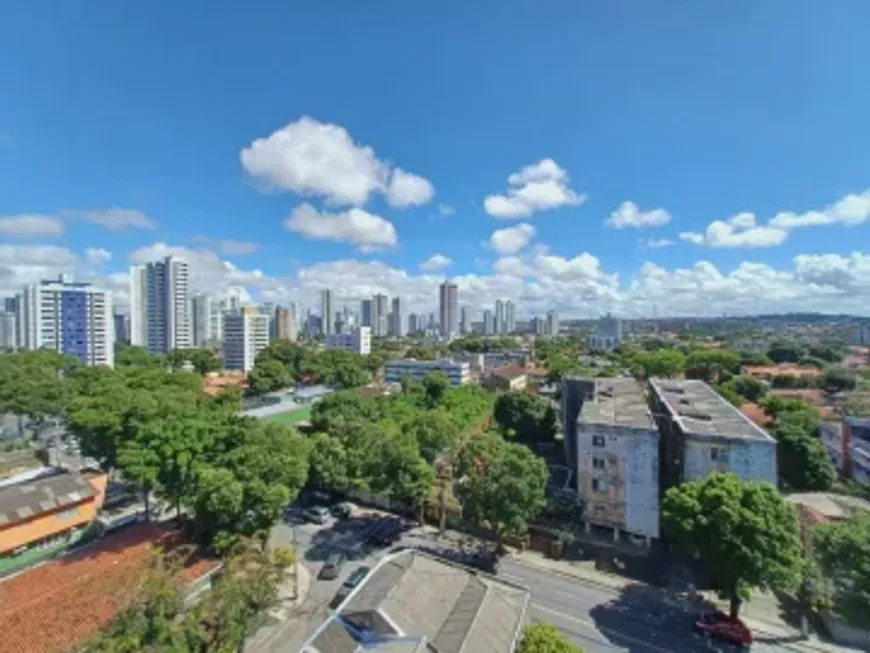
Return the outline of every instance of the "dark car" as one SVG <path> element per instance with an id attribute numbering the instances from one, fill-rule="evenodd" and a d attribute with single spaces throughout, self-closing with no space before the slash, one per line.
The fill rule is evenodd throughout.
<path id="1" fill-rule="evenodd" d="M 468 566 L 475 568 L 489 574 L 496 574 L 498 571 L 498 557 L 495 552 L 487 550 L 482 550 L 474 553 L 468 560 Z"/>
<path id="2" fill-rule="evenodd" d="M 341 553 L 331 553 L 321 568 L 318 577 L 323 580 L 333 580 L 337 578 L 345 561 L 345 556 Z"/>
<path id="3" fill-rule="evenodd" d="M 338 519 L 345 519 L 349 518 L 352 512 L 352 505 L 346 502 L 342 502 L 334 505 L 331 509 L 331 513 Z"/>
<path id="4" fill-rule="evenodd" d="M 323 524 L 327 522 L 329 517 L 329 511 L 325 507 L 319 506 L 315 506 L 302 511 L 302 517 L 307 521 L 319 524 Z"/>
<path id="5" fill-rule="evenodd" d="M 337 608 L 359 583 L 366 577 L 370 570 L 368 566 L 360 566 L 348 577 L 339 589 L 330 604 L 330 608 Z"/>
<path id="6" fill-rule="evenodd" d="M 722 640 L 738 646 L 745 650 L 749 650 L 753 640 L 752 631 L 738 618 L 733 618 L 719 611 L 712 611 L 701 614 L 694 624 L 695 629 L 706 636 Z"/>
<path id="7" fill-rule="evenodd" d="M 370 536 L 370 541 L 377 546 L 388 546 L 395 543 L 400 539 L 403 528 L 401 520 L 397 519 L 391 519 L 379 525 Z"/>

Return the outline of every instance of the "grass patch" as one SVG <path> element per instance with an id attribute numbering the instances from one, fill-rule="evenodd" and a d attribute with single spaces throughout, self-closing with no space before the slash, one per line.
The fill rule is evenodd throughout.
<path id="1" fill-rule="evenodd" d="M 267 420 L 285 424 L 288 425 L 295 425 L 300 422 L 309 420 L 310 418 L 312 406 L 308 405 L 297 409 L 280 413 L 266 417 Z"/>

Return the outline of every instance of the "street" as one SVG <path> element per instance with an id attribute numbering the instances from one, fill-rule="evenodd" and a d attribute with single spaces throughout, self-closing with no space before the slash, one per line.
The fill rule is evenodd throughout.
<path id="1" fill-rule="evenodd" d="M 733 647 L 708 641 L 693 632 L 692 622 L 698 608 L 657 589 L 642 585 L 631 585 L 621 592 L 524 564 L 514 558 L 502 558 L 498 576 L 527 586 L 531 593 L 528 619 L 546 621 L 554 625 L 587 653 L 612 653 L 618 651 L 637 653 L 669 653 L 673 651 L 732 651 Z M 249 650 L 294 653 L 329 614 L 329 603 L 345 578 L 360 565 L 373 567 L 379 558 L 393 547 L 377 547 L 366 541 L 383 518 L 377 514 L 362 514 L 341 522 L 331 519 L 325 526 L 302 522 L 296 512 L 290 512 L 286 522 L 277 526 L 272 533 L 273 544 L 293 544 L 302 557 L 301 562 L 312 577 L 310 589 L 301 608 L 283 623 L 267 626 L 251 640 Z M 415 547 L 456 559 L 481 545 L 470 538 L 455 534 L 441 539 L 411 527 L 394 546 Z M 316 576 L 324 559 L 333 551 L 343 551 L 348 559 L 338 579 L 331 581 L 317 580 Z M 752 650 L 758 653 L 770 653 L 794 650 L 782 643 L 765 642 L 763 635 L 758 635 Z"/>

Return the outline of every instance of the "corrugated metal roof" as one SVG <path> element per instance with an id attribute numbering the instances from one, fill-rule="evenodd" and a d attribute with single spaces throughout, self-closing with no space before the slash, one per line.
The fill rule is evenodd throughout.
<path id="1" fill-rule="evenodd" d="M 55 475 L 39 478 L 15 485 L 0 488 L 0 525 L 8 525 L 51 510 L 71 506 L 95 495 L 96 491 L 86 478 L 78 474 L 61 472 Z"/>

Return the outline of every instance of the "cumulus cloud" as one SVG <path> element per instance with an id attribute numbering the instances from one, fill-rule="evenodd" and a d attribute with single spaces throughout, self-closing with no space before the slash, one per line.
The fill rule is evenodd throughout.
<path id="1" fill-rule="evenodd" d="M 57 236 L 64 233 L 64 224 L 61 220 L 54 216 L 42 214 L 17 214 L 19 215 L 0 216 L 0 234 L 7 236 L 24 238 Z"/>
<path id="2" fill-rule="evenodd" d="M 241 256 L 251 254 L 258 250 L 258 246 L 256 243 L 249 241 L 242 241 L 229 239 L 225 239 L 218 242 L 218 250 L 223 254 L 231 256 Z"/>
<path id="3" fill-rule="evenodd" d="M 157 222 L 140 210 L 116 207 L 104 209 L 69 209 L 61 211 L 61 217 L 82 220 L 96 224 L 115 232 L 120 232 L 130 228 L 153 229 L 159 226 Z"/>
<path id="4" fill-rule="evenodd" d="M 55 279 L 61 273 L 74 271 L 80 265 L 80 259 L 75 253 L 66 248 L 46 245 L 16 245 L 0 244 L 0 297 L 11 296 L 22 291 L 24 285 L 36 283 L 44 279 Z"/>
<path id="5" fill-rule="evenodd" d="M 91 247 L 86 249 L 84 253 L 84 257 L 86 262 L 92 265 L 99 266 L 111 260 L 112 254 L 108 250 L 101 248 L 95 248 Z"/>
<path id="6" fill-rule="evenodd" d="M 788 230 L 800 227 L 839 224 L 846 226 L 852 226 L 860 224 L 870 219 L 870 188 L 859 194 L 851 194 L 847 195 L 820 211 L 809 211 L 802 214 L 798 214 L 791 212 L 781 212 L 772 219 L 769 224 L 774 227 Z"/>
<path id="7" fill-rule="evenodd" d="M 534 270 L 521 258 L 517 256 L 507 256 L 498 259 L 493 265 L 493 270 L 496 274 L 520 278 L 532 275 Z"/>
<path id="8" fill-rule="evenodd" d="M 698 245 L 704 245 L 716 248 L 759 248 L 776 246 L 782 244 L 787 238 L 787 230 L 775 227 L 757 225 L 754 213 L 741 213 L 734 216 L 727 221 L 717 220 L 711 223 L 703 233 L 684 232 L 679 234 L 680 239 Z"/>
<path id="9" fill-rule="evenodd" d="M 558 165 L 553 159 L 547 158 L 511 174 L 508 178 L 508 188 L 505 194 L 488 195 L 484 200 L 484 209 L 491 216 L 502 219 L 514 219 L 528 217 L 539 211 L 550 210 L 566 206 L 577 206 L 586 200 L 586 194 L 578 194 L 569 187 L 569 178 L 567 172 Z"/>
<path id="10" fill-rule="evenodd" d="M 393 224 L 386 219 L 355 207 L 339 213 L 322 213 L 309 204 L 303 204 L 296 207 L 284 223 L 285 228 L 313 240 L 326 240 L 351 243 L 357 246 L 361 251 L 368 252 L 394 247 L 399 240 Z"/>
<path id="11" fill-rule="evenodd" d="M 454 262 L 450 258 L 441 254 L 434 254 L 420 265 L 420 269 L 425 272 L 434 272 L 439 271 L 452 264 Z"/>
<path id="12" fill-rule="evenodd" d="M 373 193 L 383 194 L 390 205 L 402 208 L 424 204 L 434 197 L 434 189 L 428 180 L 378 159 L 371 147 L 356 143 L 345 128 L 305 116 L 264 137 L 256 139 L 240 152 L 240 161 L 247 175 L 268 189 L 291 191 L 303 196 L 317 196 L 336 206 L 363 206 Z"/>
<path id="13" fill-rule="evenodd" d="M 536 236 L 536 229 L 531 225 L 527 223 L 523 223 L 513 227 L 500 229 L 493 232 L 488 241 L 488 246 L 498 253 L 504 255 L 513 254 L 524 248 Z"/>
<path id="14" fill-rule="evenodd" d="M 625 201 L 615 210 L 611 214 L 604 224 L 617 229 L 658 227 L 667 224 L 671 219 L 669 212 L 662 208 L 658 208 L 646 211 L 642 211 L 633 201 Z"/>

